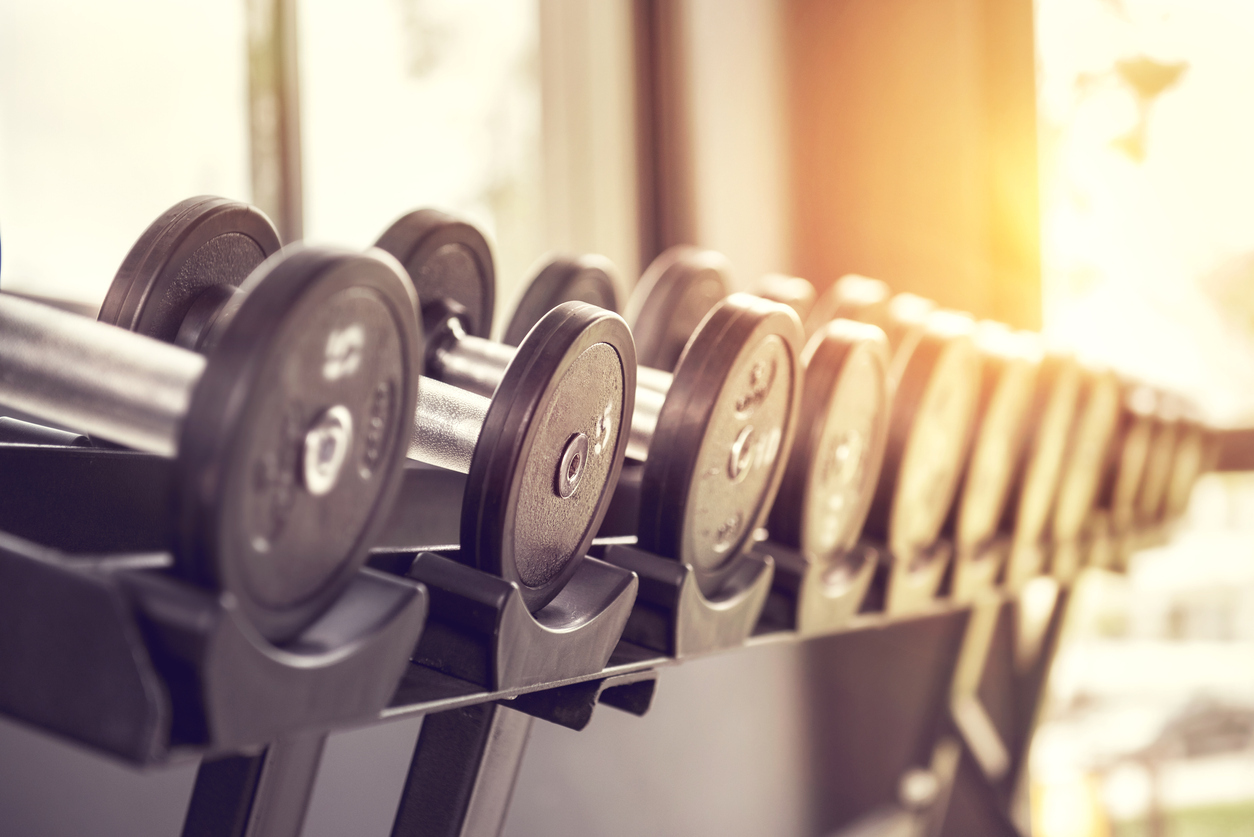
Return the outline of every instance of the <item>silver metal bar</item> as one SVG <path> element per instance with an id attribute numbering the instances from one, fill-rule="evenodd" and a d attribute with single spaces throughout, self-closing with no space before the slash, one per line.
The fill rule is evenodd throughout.
<path id="1" fill-rule="evenodd" d="M 419 379 L 417 410 L 412 427 L 408 453 L 409 458 L 465 474 L 469 473 L 471 460 L 490 404 L 490 399 L 467 390 L 422 375 Z"/>
<path id="2" fill-rule="evenodd" d="M 628 458 L 640 461 L 646 460 L 657 425 L 659 415 L 667 394 L 637 386 L 635 405 L 635 410 L 632 416 L 626 454 Z"/>
<path id="3" fill-rule="evenodd" d="M 445 347 L 436 351 L 431 371 L 434 376 L 447 385 L 488 398 L 494 393 L 517 350 L 513 347 L 476 337 L 460 336 Z M 651 444 L 660 411 L 673 380 L 671 373 L 642 367 L 637 370 L 636 408 L 632 418 L 626 456 L 643 462 Z M 469 456 L 473 451 L 473 443 L 467 452 L 465 469 L 442 463 L 433 463 L 466 473 L 469 466 Z M 425 459 L 430 453 L 417 454 L 411 443 L 411 458 Z M 438 410 L 454 409 L 458 406 L 451 404 Z M 423 400 L 422 389 L 420 385 L 420 406 Z M 416 424 L 415 435 L 419 432 Z"/>
<path id="4" fill-rule="evenodd" d="M 673 375 L 666 371 L 641 366 L 637 370 L 637 389 L 647 389 L 664 394 L 668 393 L 673 381 Z"/>
<path id="5" fill-rule="evenodd" d="M 173 457 L 177 452 L 179 433 L 194 387 L 207 364 L 202 356 L 154 339 L 10 295 L 0 293 L 0 402 L 39 418 L 142 451 Z"/>
<path id="6" fill-rule="evenodd" d="M 446 346 L 437 350 L 432 359 L 431 375 L 447 383 L 486 397 L 491 397 L 502 379 L 506 369 L 517 351 L 514 347 L 477 337 L 466 335 L 461 335 Z"/>

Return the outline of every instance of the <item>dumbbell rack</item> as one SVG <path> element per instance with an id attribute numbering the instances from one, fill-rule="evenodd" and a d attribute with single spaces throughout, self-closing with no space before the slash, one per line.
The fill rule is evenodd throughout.
<path id="1" fill-rule="evenodd" d="M 83 682 L 116 683 L 155 645 L 152 596 L 158 596 L 167 623 L 207 615 L 153 587 L 155 559 L 171 542 L 165 498 L 170 474 L 165 459 L 121 450 L 0 443 L 0 532 L 19 537 L 0 540 L 0 591 L 18 591 L 0 611 L 6 641 L 0 649 L 0 708 L 10 715 L 23 700 L 7 684 L 26 682 L 25 672 L 56 672 L 64 701 L 41 699 L 40 717 L 17 717 L 143 766 L 203 757 L 184 828 L 184 835 L 299 834 L 326 735 L 336 727 L 407 716 L 426 716 L 393 834 L 496 834 L 504 815 L 532 716 L 577 729 L 587 724 L 598 701 L 641 715 L 650 707 L 657 670 L 714 650 L 798 640 L 798 634 L 763 619 L 751 637 L 695 632 L 680 646 L 621 639 L 622 621 L 604 620 L 588 632 L 614 649 L 601 669 L 550 677 L 556 663 L 527 638 L 499 645 L 499 655 L 528 660 L 509 677 L 474 676 L 477 663 L 452 672 L 409 661 L 414 632 L 382 629 L 371 634 L 381 681 L 397 660 L 404 672 L 386 700 L 373 696 L 363 667 L 340 672 L 349 682 L 321 684 L 342 696 L 329 713 L 289 706 L 278 726 L 268 730 L 246 707 L 224 702 L 215 729 L 230 731 L 216 740 L 176 711 L 170 734 L 162 739 L 161 693 L 180 690 L 177 670 L 143 671 L 149 678 L 109 708 L 75 706 Z M 853 750 L 841 757 L 862 764 L 862 783 L 893 790 L 858 802 L 898 804 L 894 796 L 904 766 L 929 767 L 941 781 L 941 796 L 919 809 L 931 833 L 957 833 L 977 822 L 983 833 L 1015 833 L 1010 809 L 1068 600 L 1066 579 L 1030 666 L 1015 666 L 1005 650 L 1014 640 L 1016 599 L 1001 590 L 971 606 L 939 600 L 908 614 L 861 613 L 842 626 L 836 640 L 854 648 L 884 639 L 926 648 L 943 636 L 941 653 L 931 653 L 922 725 L 904 765 Z M 399 538 L 407 544 L 445 545 L 460 493 L 446 482 L 461 476 L 423 468 L 407 471 L 402 503 L 422 513 L 406 515 Z M 356 608 L 391 607 L 393 612 L 438 614 L 441 591 L 388 580 L 425 561 L 436 567 L 443 559 L 431 554 L 414 563 L 414 549 L 389 548 L 372 555 L 372 592 Z M 224 654 L 220 686 L 260 678 L 239 695 L 289 688 L 241 655 Z M 22 587 L 29 567 L 61 566 L 70 567 L 69 579 L 95 593 L 84 598 L 46 596 L 56 585 Z M 25 596 L 25 608 L 45 611 L 44 636 L 29 646 L 15 637 L 15 606 Z M 114 656 L 86 660 L 72 654 L 78 637 L 117 634 Z M 661 580 L 643 573 L 641 600 L 682 602 Z M 756 620 L 767 595 L 760 570 L 749 579 L 743 599 Z M 612 561 L 624 547 L 602 544 L 593 550 Z M 80 601 L 97 604 L 47 615 L 50 608 Z M 146 600 L 144 618 L 118 612 Z M 504 616 L 494 623 L 497 634 L 514 631 Z M 634 599 L 620 589 L 620 612 Z M 56 557 L 40 545 L 80 557 Z M 441 656 L 456 661 L 455 647 Z M 483 649 L 463 648 L 472 657 Z"/>

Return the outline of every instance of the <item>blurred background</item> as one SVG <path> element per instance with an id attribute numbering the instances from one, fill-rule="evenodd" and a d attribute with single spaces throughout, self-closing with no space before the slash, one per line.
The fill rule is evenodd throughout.
<path id="1" fill-rule="evenodd" d="M 1217 426 L 1254 426 L 1254 7 L 1244 0 L 364 0 L 254 0 L 209 4 L 178 0 L 0 0 L 0 288 L 97 306 L 130 245 L 165 208 L 192 194 L 211 193 L 258 203 L 286 236 L 365 248 L 402 211 L 434 205 L 479 223 L 495 241 L 500 319 L 537 260 L 551 250 L 605 253 L 628 289 L 646 262 L 671 243 L 692 242 L 727 253 L 743 286 L 769 270 L 797 273 L 821 288 L 854 271 L 982 316 L 1037 330 L 1086 358 L 1184 394 Z M 1039 835 L 1254 835 L 1254 475 L 1229 473 L 1204 477 L 1171 544 L 1136 554 L 1126 576 L 1091 570 L 1079 582 L 1020 795 L 1020 824 Z M 753 649 L 664 671 L 653 710 L 642 720 L 603 710 L 584 733 L 536 725 L 505 834 L 829 834 L 897 797 L 898 787 L 864 787 L 838 757 L 912 760 L 906 724 L 866 724 L 864 698 L 952 638 L 941 622 L 913 634 L 910 648 L 842 638 Z M 0 720 L 0 831 L 16 834 L 177 834 L 196 765 L 142 775 Z M 332 737 L 305 834 L 386 834 L 419 722 L 407 721 Z M 906 719 L 920 695 L 892 694 L 888 705 Z"/>

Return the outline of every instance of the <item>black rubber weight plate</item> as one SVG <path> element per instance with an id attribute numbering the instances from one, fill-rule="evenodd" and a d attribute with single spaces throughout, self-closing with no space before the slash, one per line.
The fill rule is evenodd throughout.
<path id="1" fill-rule="evenodd" d="M 232 592 L 264 635 L 276 641 L 292 636 L 333 602 L 361 563 L 397 489 L 415 409 L 421 346 L 412 287 L 391 260 L 333 250 L 297 249 L 250 276 L 240 306 L 216 335 L 206 370 L 194 393 L 180 441 L 181 557 L 192 576 Z M 342 450 L 336 478 L 321 491 L 311 483 L 310 455 L 323 462 Z M 310 433 L 338 415 L 344 446 L 322 444 L 334 439 Z"/>
<path id="2" fill-rule="evenodd" d="M 1014 498 L 1007 510 L 1007 527 L 1013 531 L 1017 542 L 1036 543 L 1044 532 L 1059 486 L 1068 442 L 1071 437 L 1081 388 L 1081 370 L 1077 362 L 1069 356 L 1047 356 L 1041 365 L 1032 412 L 1032 435 L 1022 472 L 1015 488 Z"/>
<path id="3" fill-rule="evenodd" d="M 779 485 L 797 421 L 801 381 L 799 350 L 804 338 L 797 315 L 785 306 L 738 293 L 719 303 L 692 338 L 680 360 L 659 417 L 642 476 L 639 543 L 645 549 L 692 565 L 702 591 L 715 594 L 733 565 L 731 559 L 746 547 L 755 529 L 763 524 Z"/>
<path id="4" fill-rule="evenodd" d="M 478 440 L 465 489 L 460 540 L 462 557 L 481 569 L 518 583 L 529 610 L 538 610 L 555 597 L 578 567 L 607 509 L 621 469 L 635 397 L 635 356 L 630 332 L 620 316 L 581 302 L 563 304 L 542 318 L 519 347 L 493 397 Z M 562 499 L 557 486 L 564 452 L 573 436 L 584 433 L 589 445 L 575 493 Z"/>
<path id="5" fill-rule="evenodd" d="M 436 210 L 424 209 L 406 214 L 391 225 L 378 240 L 376 246 L 395 256 L 405 268 L 418 293 L 420 304 L 424 306 L 440 301 L 454 301 L 464 309 L 462 324 L 467 334 L 487 338 L 491 329 L 495 296 L 494 264 L 490 247 L 481 232 L 474 226 Z"/>
<path id="6" fill-rule="evenodd" d="M 886 321 L 888 304 L 892 294 L 887 284 L 881 281 L 853 274 L 842 277 L 826 290 L 815 302 L 805 320 L 806 334 L 813 334 L 834 319 L 843 318 L 879 325 Z"/>
<path id="7" fill-rule="evenodd" d="M 995 535 L 1011 493 L 1013 480 L 1025 448 L 1040 356 L 1033 343 L 1007 327 L 981 322 L 976 339 L 984 367 L 978 404 L 974 437 L 958 500 L 953 511 L 955 541 L 964 555 L 982 546 Z"/>
<path id="8" fill-rule="evenodd" d="M 931 320 L 904 365 L 892 408 L 885 460 L 867 524 L 868 532 L 885 541 L 896 557 L 910 561 L 935 541 L 951 505 L 966 455 L 977 402 L 980 380 L 980 359 L 970 335 L 970 320 L 946 313 Z"/>
<path id="9" fill-rule="evenodd" d="M 1103 466 L 1106 461 L 1119 418 L 1120 390 L 1118 379 L 1109 370 L 1085 370 L 1082 395 L 1053 511 L 1053 538 L 1059 542 L 1069 542 L 1078 538 L 1093 506 Z"/>
<path id="10" fill-rule="evenodd" d="M 773 539 L 825 559 L 851 548 L 857 539 L 870 506 L 883 459 L 890 408 L 887 380 L 889 357 L 887 339 L 878 327 L 841 319 L 827 325 L 810 339 L 803 354 L 805 375 L 797 434 L 768 524 Z"/>
<path id="11" fill-rule="evenodd" d="M 111 284 L 98 315 L 100 321 L 173 343 L 185 316 L 201 292 L 212 286 L 238 287 L 264 260 L 280 248 L 277 230 L 260 210 L 240 202 L 208 196 L 191 198 L 175 205 L 150 225 L 130 251 Z"/>
<path id="12" fill-rule="evenodd" d="M 565 302 L 576 301 L 588 303 L 616 313 L 619 308 L 613 265 L 604 257 L 593 255 L 577 256 L 558 256 L 546 263 L 527 285 L 505 330 L 502 342 L 516 347 L 536 323 L 552 309 Z"/>
<path id="13" fill-rule="evenodd" d="M 689 339 L 708 313 L 729 291 L 729 268 L 725 258 L 717 253 L 688 246 L 677 246 L 666 250 L 649 265 L 629 299 L 626 317 L 632 328 L 640 366 L 673 372 Z"/>

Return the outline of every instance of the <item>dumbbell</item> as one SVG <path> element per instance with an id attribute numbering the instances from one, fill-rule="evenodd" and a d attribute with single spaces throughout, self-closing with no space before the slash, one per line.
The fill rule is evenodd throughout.
<path id="1" fill-rule="evenodd" d="M 278 238 L 233 239 L 197 246 L 198 227 L 188 216 L 235 211 L 220 198 L 182 203 L 151 227 L 128 258 L 111 299 L 123 299 L 133 321 L 167 335 L 176 334 L 174 308 L 194 305 L 203 278 L 226 264 L 247 276 L 229 311 L 207 319 L 199 339 L 214 346 L 207 357 L 158 340 L 0 293 L 0 401 L 44 420 L 60 423 L 135 449 L 177 459 L 175 570 L 193 582 L 231 593 L 260 633 L 274 642 L 288 640 L 331 605 L 360 566 L 396 491 L 415 405 L 421 339 L 413 321 L 413 295 L 396 266 L 375 256 L 314 248 L 292 249 L 261 262 Z"/>
<path id="2" fill-rule="evenodd" d="M 885 373 L 888 363 L 887 341 L 881 329 L 848 320 L 830 324 L 808 342 L 803 354 L 805 373 L 797 437 L 767 524 L 774 541 L 804 551 L 822 561 L 831 561 L 852 547 L 862 529 L 883 459 L 889 402 Z M 645 272 L 646 277 L 631 298 L 639 311 L 638 329 L 677 340 L 669 324 L 650 320 L 673 308 L 684 312 L 702 311 L 721 288 L 727 288 L 725 259 L 715 253 L 682 246 L 665 251 Z M 770 286 L 771 296 L 795 309 L 813 297 L 813 288 L 802 278 L 775 276 Z M 641 392 L 652 388 L 664 392 L 669 376 L 657 370 L 640 369 Z M 648 403 L 648 397 L 642 394 L 637 403 Z"/>
<path id="3" fill-rule="evenodd" d="M 938 313 L 929 328 L 923 325 L 935 304 L 915 305 L 917 298 L 899 295 L 898 314 L 880 319 L 892 345 L 894 334 L 898 340 L 889 369 L 901 364 L 922 345 L 912 376 L 910 397 L 893 405 L 886 427 L 885 453 L 866 519 L 867 530 L 884 540 L 895 554 L 909 557 L 900 564 L 910 566 L 915 556 L 934 541 L 948 507 L 966 448 L 979 371 L 969 338 L 970 319 L 950 312 Z M 679 269 L 693 255 L 688 250 L 665 252 L 647 272 L 653 278 L 646 291 L 644 285 L 636 292 L 645 296 L 640 309 L 664 312 L 670 307 L 695 308 L 698 304 L 684 304 L 685 289 L 712 286 L 708 280 L 698 285 L 693 268 Z M 797 299 L 802 305 L 808 294 L 796 292 L 794 277 L 769 278 L 758 283 L 755 289 L 769 297 Z M 921 404 L 925 418 L 921 426 L 941 433 L 924 439 L 925 431 L 914 430 L 914 417 Z M 654 297 L 666 300 L 647 309 L 643 303 Z M 706 270 L 723 269 L 719 263 L 707 259 Z M 947 440 L 937 448 L 933 443 L 943 436 Z M 928 382 L 936 368 L 938 383 Z M 653 324 L 642 320 L 639 328 L 650 328 Z M 703 295 L 690 289 L 699 303 Z M 866 315 L 865 308 L 848 312 Z M 675 287 L 665 287 L 669 277 Z"/>
<path id="4" fill-rule="evenodd" d="M 984 368 L 971 449 L 956 499 L 945 529 L 953 538 L 958 555 L 963 559 L 980 555 L 997 533 L 1012 487 L 1012 481 L 1027 441 L 1037 374 L 1042 357 L 1039 345 L 1025 335 L 997 322 L 980 321 L 973 336 Z M 956 577 L 955 590 L 961 585 Z"/>
<path id="5" fill-rule="evenodd" d="M 1125 382 L 1121 387 L 1119 418 L 1103 469 L 1103 475 L 1096 502 L 1097 513 L 1115 537 L 1120 537 L 1130 532 L 1135 519 L 1137 498 L 1143 481 L 1153 430 L 1152 416 L 1156 406 L 1156 396 L 1149 387 Z"/>
<path id="6" fill-rule="evenodd" d="M 755 282 L 749 291 L 753 294 L 791 307 L 799 316 L 806 328 L 807 337 L 839 317 L 832 316 L 810 328 L 809 319 L 817 302 L 816 291 L 812 283 L 803 278 L 779 273 L 768 273 Z"/>
<path id="7" fill-rule="evenodd" d="M 620 431 L 635 388 L 621 370 L 631 367 L 631 336 L 620 318 L 589 306 L 571 305 L 546 316 L 516 353 L 518 362 L 501 366 L 502 389 L 491 399 L 425 376 L 417 377 L 418 400 L 409 431 L 408 458 L 467 474 L 458 559 L 519 584 L 525 604 L 535 611 L 552 599 L 576 570 L 606 509 L 621 463 L 627 435 Z M 232 286 L 248 260 L 223 258 L 223 253 L 240 249 L 239 237 L 265 241 L 269 220 L 249 206 L 213 199 L 194 199 L 178 206 L 141 238 L 142 270 L 128 270 L 130 258 L 107 296 L 100 316 L 190 346 L 205 348 L 214 324 L 242 293 Z M 567 408 L 589 379 L 597 380 L 595 413 Z M 413 297 L 413 283 L 391 257 L 378 253 Z M 189 282 L 199 291 L 193 298 L 182 291 Z M 139 298 L 140 304 L 120 305 L 110 301 Z M 415 300 L 407 313 L 412 322 L 417 313 Z M 182 294 L 176 304 L 168 299 L 172 290 Z"/>
<path id="8" fill-rule="evenodd" d="M 1121 396 L 1121 388 L 1118 378 L 1108 369 L 1082 366 L 1082 386 L 1074 426 L 1058 486 L 1050 533 L 1055 544 L 1073 544 L 1080 538 L 1093 509 L 1103 473 L 1118 424 Z"/>
<path id="9" fill-rule="evenodd" d="M 603 256 L 590 255 L 560 255 L 549 258 L 531 280 L 525 285 L 503 334 L 501 343 L 516 347 L 536 323 L 552 309 L 565 302 L 580 301 L 614 312 L 619 312 L 619 296 L 612 263 Z"/>
<path id="10" fill-rule="evenodd" d="M 709 312 L 731 292 L 727 279 L 731 268 L 723 254 L 687 245 L 678 245 L 667 249 L 648 265 L 628 298 L 625 315 L 636 339 L 640 367 L 673 372 L 689 340 Z"/>
<path id="11" fill-rule="evenodd" d="M 885 282 L 857 274 L 847 274 L 835 282 L 813 302 L 804 321 L 808 333 L 812 333 L 826 323 L 838 318 L 844 318 L 879 324 L 888 324 L 888 305 L 893 296 L 891 289 Z"/>
<path id="12" fill-rule="evenodd" d="M 1072 356 L 1051 350 L 1041 341 L 1041 358 L 1030 414 L 1029 438 L 1012 482 L 1012 491 L 1003 516 L 1003 529 L 1011 535 L 1011 558 L 1005 574 L 1008 585 L 1018 586 L 1040 572 L 1045 558 L 1044 543 L 1053 512 L 1068 443 L 1075 419 L 1081 383 L 1081 369 Z M 1038 335 L 1031 335 L 1031 339 L 1043 341 Z"/>
<path id="13" fill-rule="evenodd" d="M 981 389 L 982 362 L 974 341 L 974 323 L 966 314 L 938 309 L 934 302 L 912 294 L 892 294 L 885 282 L 850 273 L 837 281 L 815 301 L 806 320 L 807 330 L 816 330 L 833 317 L 853 319 L 881 327 L 888 339 L 891 358 L 887 383 L 894 393 L 885 458 L 865 528 L 868 535 L 887 545 L 898 561 L 894 571 L 908 574 L 916 559 L 937 540 L 949 514 L 967 458 Z M 758 282 L 757 291 L 774 295 L 769 277 Z M 996 501 L 976 498 L 972 511 Z M 995 481 L 980 490 L 995 495 Z"/>
<path id="14" fill-rule="evenodd" d="M 1138 525 L 1151 528 L 1164 520 L 1166 497 L 1170 481 L 1183 405 L 1181 400 L 1170 392 L 1156 391 L 1157 403 L 1152 417 L 1153 428 L 1142 482 L 1136 501 L 1135 520 Z"/>
<path id="15" fill-rule="evenodd" d="M 1187 509 L 1192 490 L 1205 468 L 1206 448 L 1206 430 L 1196 415 L 1196 408 L 1187 408 L 1185 416 L 1181 419 L 1176 448 L 1165 500 L 1164 513 L 1167 520 L 1175 520 L 1182 516 Z"/>
<path id="16" fill-rule="evenodd" d="M 886 543 L 904 569 L 936 541 L 948 515 L 969 450 L 982 376 L 981 359 L 974 345 L 974 323 L 969 316 L 935 308 L 934 304 L 912 295 L 899 294 L 888 303 L 884 324 L 893 353 L 889 376 L 894 396 L 886 458 L 866 527 L 868 534 Z"/>
<path id="17" fill-rule="evenodd" d="M 887 340 L 880 328 L 843 319 L 828 324 L 810 338 L 802 355 L 805 376 L 797 435 L 767 526 L 772 539 L 830 564 L 849 552 L 857 541 L 869 509 L 884 458 L 891 401 L 887 380 L 889 357 Z M 828 569 L 837 573 L 846 567 L 837 564 Z M 830 583 L 840 582 L 840 575 L 825 578 Z"/>
<path id="18" fill-rule="evenodd" d="M 713 595 L 736 565 L 732 559 L 744 549 L 766 517 L 779 484 L 796 423 L 800 383 L 800 322 L 787 308 L 741 294 L 724 300 L 709 314 L 688 344 L 673 374 L 640 368 L 627 454 L 642 461 L 638 545 L 657 554 L 691 564 L 702 591 Z M 429 325 L 428 366 L 434 376 L 473 391 L 489 391 L 510 348 L 472 336 L 457 310 L 471 308 L 464 302 L 423 293 L 428 285 L 444 288 L 486 288 L 493 279 L 491 254 L 484 238 L 474 227 L 427 209 L 402 217 L 379 239 L 379 246 L 392 252 L 407 266 L 422 298 L 433 301 L 423 317 Z M 469 310 L 471 322 L 490 323 L 490 312 Z M 482 300 L 485 295 L 477 290 L 470 295 Z"/>

